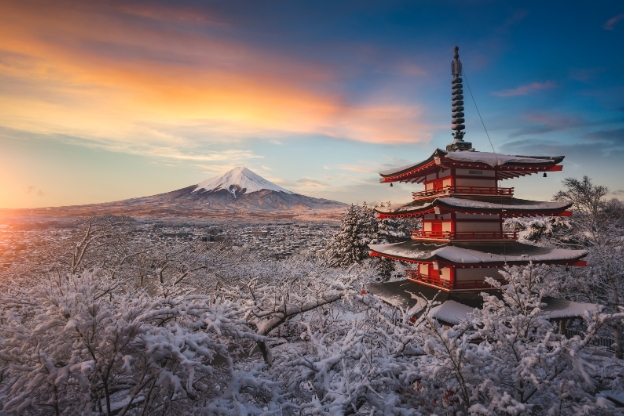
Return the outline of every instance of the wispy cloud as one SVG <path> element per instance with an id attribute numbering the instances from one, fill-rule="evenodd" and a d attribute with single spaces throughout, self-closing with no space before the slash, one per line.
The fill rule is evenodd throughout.
<path id="1" fill-rule="evenodd" d="M 318 62 L 294 58 L 288 54 L 241 41 L 217 15 L 199 7 L 196 18 L 192 10 L 183 7 L 174 11 L 147 4 L 119 6 L 108 3 L 91 3 L 65 9 L 43 1 L 26 0 L 3 4 L 3 12 L 0 16 L 0 59 L 0 78 L 4 84 L 13 86 L 9 92 L 0 94 L 0 125 L 16 129 L 49 134 L 69 134 L 96 140 L 104 137 L 126 143 L 140 141 L 147 146 L 178 143 L 190 134 L 184 127 L 216 127 L 199 141 L 259 138 L 282 141 L 295 134 L 313 134 L 372 143 L 404 143 L 430 140 L 433 129 L 424 119 L 420 106 L 390 96 L 385 100 L 353 100 L 348 97 L 344 81 L 334 68 Z M 180 137 L 157 134 L 178 129 Z M 412 74 L 423 74 L 418 66 L 405 69 Z M 147 132 L 145 126 L 160 125 L 159 130 Z"/>
<path id="2" fill-rule="evenodd" d="M 525 135 L 531 135 L 548 133 L 558 131 L 565 131 L 577 129 L 586 129 L 595 126 L 606 126 L 621 125 L 624 121 L 621 117 L 594 120 L 590 120 L 575 114 L 570 114 L 554 112 L 548 113 L 532 113 L 524 114 L 523 117 L 525 126 L 511 133 L 508 137 L 513 138 Z M 616 129 L 614 130 L 602 130 L 585 134 L 584 138 L 590 140 L 598 140 L 615 141 L 622 137 L 622 129 Z M 582 137 L 582 132 L 578 137 Z"/>
<path id="3" fill-rule="evenodd" d="M 624 128 L 619 128 L 621 129 L 602 130 L 589 133 L 584 136 L 585 139 L 595 141 L 603 141 L 615 143 L 619 144 L 624 146 Z"/>
<path id="4" fill-rule="evenodd" d="M 516 88 L 492 92 L 493 95 L 501 97 L 508 97 L 517 96 L 528 95 L 535 92 L 540 90 L 556 88 L 556 83 L 552 81 L 541 82 L 543 83 L 536 82 L 526 85 L 520 86 Z"/>
<path id="5" fill-rule="evenodd" d="M 296 181 L 296 184 L 302 186 L 316 188 L 328 188 L 331 186 L 330 185 L 321 181 L 308 178 L 304 178 Z"/>
<path id="6" fill-rule="evenodd" d="M 603 29 L 608 30 L 614 30 L 615 25 L 621 20 L 624 19 L 624 13 L 618 15 L 613 17 L 605 22 L 603 26 Z"/>
<path id="7" fill-rule="evenodd" d="M 325 169 L 330 170 L 338 170 L 362 173 L 365 174 L 373 174 L 377 177 L 378 172 L 388 169 L 406 165 L 413 162 L 411 162 L 405 159 L 383 156 L 381 161 L 379 160 L 359 160 L 357 164 L 342 164 L 334 166 L 324 166 Z"/>
<path id="8" fill-rule="evenodd" d="M 554 131 L 568 130 L 574 128 L 591 125 L 590 123 L 584 119 L 578 116 L 559 113 L 542 113 L 538 114 L 528 114 L 524 115 L 525 120 L 530 123 L 528 125 L 518 130 L 511 133 L 509 137 L 513 138 L 525 135 L 548 133 Z"/>

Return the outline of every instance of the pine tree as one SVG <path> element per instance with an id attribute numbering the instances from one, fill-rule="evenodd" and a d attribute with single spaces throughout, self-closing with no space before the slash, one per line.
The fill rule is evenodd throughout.
<path id="1" fill-rule="evenodd" d="M 404 218 L 383 218 L 377 220 L 377 234 L 379 243 L 396 243 L 410 238 L 411 230 L 418 228 L 418 224 L 412 220 Z M 392 277 L 392 273 L 396 270 L 395 261 L 387 258 L 378 258 L 378 263 L 377 267 L 383 281 L 387 281 Z M 382 202 L 375 207 L 387 207 L 391 205 L 390 201 L 386 203 Z"/>
<path id="2" fill-rule="evenodd" d="M 383 218 L 377 220 L 378 228 L 377 234 L 380 243 L 393 243 L 403 241 L 410 238 L 411 230 L 415 229 L 416 227 L 412 220 L 404 218 Z M 390 207 L 390 202 L 382 202 L 374 207 Z"/>
<path id="3" fill-rule="evenodd" d="M 359 263 L 369 256 L 369 251 L 368 244 L 377 242 L 377 224 L 375 219 L 373 210 L 364 203 L 362 207 L 354 205 L 350 206 L 342 221 L 339 232 L 335 235 L 333 244 L 330 249 L 330 265 L 342 267 L 348 267 L 355 263 Z"/>

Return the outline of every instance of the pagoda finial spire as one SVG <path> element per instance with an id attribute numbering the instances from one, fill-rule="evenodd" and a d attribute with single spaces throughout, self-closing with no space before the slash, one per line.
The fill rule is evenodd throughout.
<path id="1" fill-rule="evenodd" d="M 471 143 L 463 141 L 465 125 L 463 124 L 465 121 L 464 116 L 463 87 L 461 75 L 462 75 L 462 64 L 459 58 L 459 46 L 454 46 L 454 59 L 452 62 L 452 73 L 453 77 L 452 82 L 452 127 L 454 139 L 453 142 L 446 147 L 446 151 L 469 151 L 474 150 Z"/>

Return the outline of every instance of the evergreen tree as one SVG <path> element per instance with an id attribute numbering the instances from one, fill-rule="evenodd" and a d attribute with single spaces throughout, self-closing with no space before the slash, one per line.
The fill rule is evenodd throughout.
<path id="1" fill-rule="evenodd" d="M 339 232 L 335 235 L 333 244 L 330 249 L 330 262 L 331 266 L 348 267 L 355 263 L 359 263 L 369 256 L 369 251 L 368 244 L 377 243 L 377 225 L 373 210 L 364 203 L 362 207 L 354 205 L 350 206 L 342 221 Z"/>
<path id="2" fill-rule="evenodd" d="M 343 218 L 339 232 L 335 236 L 329 251 L 330 262 L 331 266 L 348 267 L 369 257 L 369 244 L 383 243 L 382 244 L 399 242 L 409 238 L 411 230 L 417 228 L 417 224 L 407 219 L 398 218 L 376 219 L 374 210 L 364 202 L 363 206 L 352 205 Z M 395 261 L 385 258 L 375 258 L 374 263 L 383 281 L 389 280 L 395 270 Z M 382 207 L 387 205 L 382 203 L 374 207 Z"/>
<path id="3" fill-rule="evenodd" d="M 380 243 L 396 243 L 410 238 L 411 231 L 417 228 L 417 224 L 412 220 L 404 218 L 383 218 L 377 220 L 378 228 L 377 234 Z M 374 207 L 390 207 L 390 202 L 382 202 Z"/>
<path id="4" fill-rule="evenodd" d="M 396 218 L 387 218 L 377 219 L 377 234 L 379 243 L 395 243 L 409 239 L 412 230 L 419 228 L 417 222 L 411 219 L 394 217 Z M 395 261 L 387 258 L 378 258 L 378 263 L 377 267 L 383 281 L 388 281 L 392 276 L 392 274 L 396 269 Z M 382 202 L 375 207 L 390 207 L 390 202 Z"/>

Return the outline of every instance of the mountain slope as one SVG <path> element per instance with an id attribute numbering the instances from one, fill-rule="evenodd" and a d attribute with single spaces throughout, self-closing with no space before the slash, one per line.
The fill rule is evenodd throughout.
<path id="1" fill-rule="evenodd" d="M 198 184 L 194 192 L 204 190 L 209 192 L 213 192 L 224 189 L 232 193 L 234 197 L 244 189 L 246 193 L 251 193 L 263 190 L 268 190 L 292 194 L 294 193 L 281 187 L 265 179 L 244 167 L 236 167 L 219 177 L 208 179 Z"/>
<path id="2" fill-rule="evenodd" d="M 310 197 L 292 192 L 265 179 L 244 167 L 237 167 L 219 177 L 208 179 L 200 183 L 166 193 L 108 203 L 28 210 L 29 213 L 37 214 L 78 215 L 110 214 L 143 217 L 234 218 L 283 218 L 319 217 L 314 219 L 339 219 L 347 205 L 337 201 Z"/>

